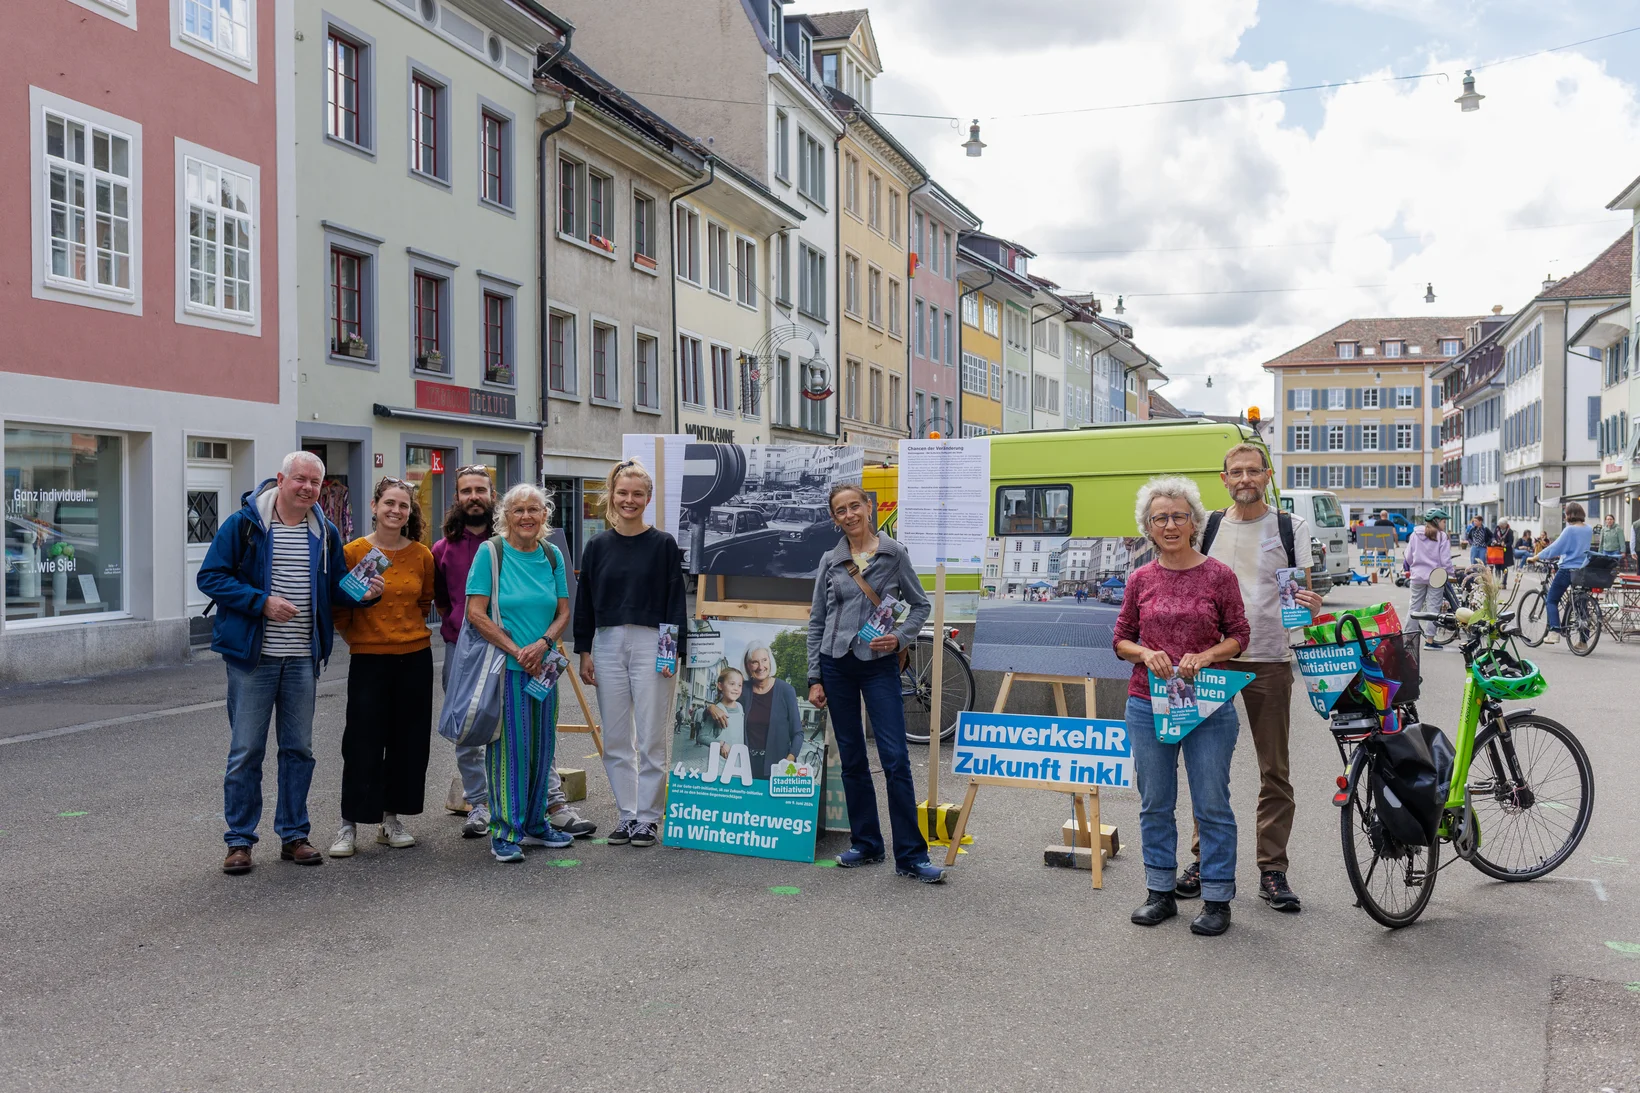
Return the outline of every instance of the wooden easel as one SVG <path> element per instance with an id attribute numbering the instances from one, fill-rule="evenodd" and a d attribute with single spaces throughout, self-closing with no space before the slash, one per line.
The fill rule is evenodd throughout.
<path id="1" fill-rule="evenodd" d="M 949 867 L 955 864 L 963 837 L 980 785 L 1067 793 L 1071 796 L 1079 836 L 1092 851 L 1091 857 L 1091 880 L 1093 889 L 1102 889 L 1102 869 L 1104 854 L 1101 843 L 1100 805 L 1098 787 L 1082 783 L 1050 782 L 989 775 L 970 775 L 967 789 L 956 828 L 952 833 L 945 865 Z M 1069 716 L 1063 685 L 1081 683 L 1084 688 L 1086 713 L 1091 716 L 1095 708 L 1095 678 L 1011 672 L 1005 674 L 992 712 L 1003 713 L 1014 681 L 1049 683 L 1053 689 L 1056 712 L 1063 717 Z"/>
<path id="2" fill-rule="evenodd" d="M 556 727 L 556 733 L 583 733 L 590 734 L 598 756 L 602 758 L 604 753 L 602 744 L 600 727 L 593 715 L 578 675 L 573 666 L 563 674 L 570 680 L 577 701 L 586 720 L 585 723 L 571 723 L 559 722 Z M 558 642 L 558 650 L 563 653 L 562 642 Z"/>

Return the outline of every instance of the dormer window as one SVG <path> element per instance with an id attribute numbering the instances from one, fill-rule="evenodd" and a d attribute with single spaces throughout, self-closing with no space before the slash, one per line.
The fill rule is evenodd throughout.
<path id="1" fill-rule="evenodd" d="M 1462 349 L 1462 344 L 1460 340 L 1456 339 L 1442 339 L 1440 343 L 1440 349 L 1441 355 L 1449 357 L 1458 355 Z"/>
<path id="2" fill-rule="evenodd" d="M 783 42 L 783 17 L 781 0 L 769 0 L 768 27 L 770 38 L 779 48 Z"/>
<path id="3" fill-rule="evenodd" d="M 801 70 L 805 78 L 810 77 L 812 58 L 812 37 L 806 28 L 800 27 L 798 35 L 798 58 Z"/>
<path id="4" fill-rule="evenodd" d="M 1336 343 L 1337 358 L 1342 359 L 1354 359 L 1357 355 L 1358 343 L 1351 341 L 1340 341 Z"/>
<path id="5" fill-rule="evenodd" d="M 829 87 L 842 90 L 838 78 L 839 53 L 827 53 L 820 56 L 820 66 L 822 83 Z"/>
<path id="6" fill-rule="evenodd" d="M 1381 342 L 1382 348 L 1383 356 L 1388 357 L 1402 357 L 1405 343 L 1401 340 L 1385 340 Z"/>

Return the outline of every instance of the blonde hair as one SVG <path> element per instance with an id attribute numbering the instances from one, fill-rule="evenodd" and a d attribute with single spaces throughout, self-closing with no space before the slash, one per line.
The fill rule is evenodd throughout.
<path id="1" fill-rule="evenodd" d="M 739 676 L 744 684 L 747 675 L 741 669 L 730 666 L 725 666 L 718 674 L 716 681 L 718 687 L 720 691 L 725 680 L 731 674 Z"/>
<path id="2" fill-rule="evenodd" d="M 631 457 L 614 464 L 607 476 L 602 502 L 605 518 L 612 518 L 613 492 L 619 479 L 629 477 L 636 477 L 643 481 L 652 500 L 655 492 L 653 478 L 640 461 Z"/>
<path id="3" fill-rule="evenodd" d="M 550 496 L 540 486 L 530 483 L 521 483 L 510 488 L 496 505 L 494 519 L 494 529 L 496 533 L 505 537 L 510 534 L 509 516 L 511 509 L 527 500 L 537 500 L 542 506 L 546 514 L 540 536 L 545 537 L 555 508 Z"/>
<path id="4" fill-rule="evenodd" d="M 1149 518 L 1152 502 L 1159 497 L 1184 501 L 1190 508 L 1193 525 L 1191 547 L 1198 547 L 1205 527 L 1207 517 L 1199 489 L 1194 481 L 1181 476 L 1165 476 L 1151 479 L 1138 490 L 1135 514 L 1137 527 L 1141 536 L 1151 541 Z"/>

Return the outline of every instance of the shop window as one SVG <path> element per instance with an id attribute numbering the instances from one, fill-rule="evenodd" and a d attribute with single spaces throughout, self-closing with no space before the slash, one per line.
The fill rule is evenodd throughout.
<path id="1" fill-rule="evenodd" d="M 114 435 L 21 427 L 5 429 L 4 614 L 8 623 L 121 613 L 125 605 L 123 440 Z"/>

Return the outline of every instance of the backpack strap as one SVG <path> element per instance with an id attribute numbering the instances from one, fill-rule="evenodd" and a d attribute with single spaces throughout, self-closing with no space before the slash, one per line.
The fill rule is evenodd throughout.
<path id="1" fill-rule="evenodd" d="M 1200 552 L 1204 555 L 1209 554 L 1226 511 L 1222 509 L 1210 513 L 1201 539 Z"/>
<path id="2" fill-rule="evenodd" d="M 1278 535 L 1285 550 L 1289 568 L 1298 568 L 1295 545 L 1296 539 L 1292 514 L 1278 508 L 1276 511 L 1278 527 Z M 1308 570 L 1310 566 L 1306 565 L 1304 569 Z"/>

